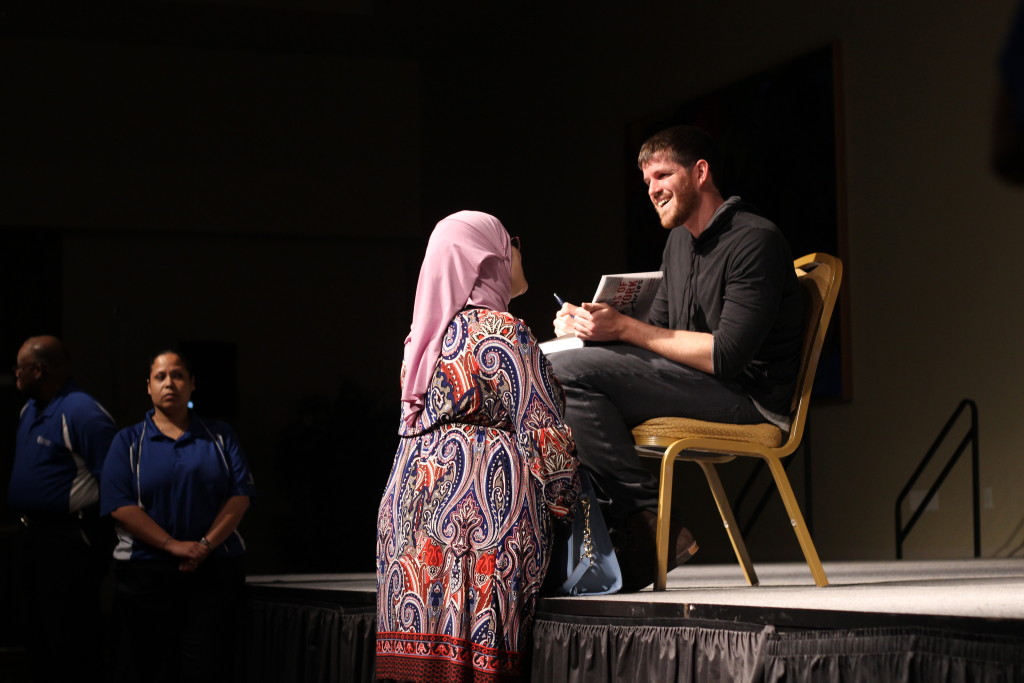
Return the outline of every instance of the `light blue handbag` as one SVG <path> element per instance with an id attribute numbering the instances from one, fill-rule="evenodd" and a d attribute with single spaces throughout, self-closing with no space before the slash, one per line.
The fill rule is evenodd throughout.
<path id="1" fill-rule="evenodd" d="M 581 494 L 574 508 L 574 516 L 571 525 L 555 523 L 555 537 L 552 548 L 552 556 L 542 594 L 552 596 L 601 595 L 618 592 L 622 585 L 622 576 L 607 528 L 590 479 L 582 467 L 578 472 L 581 485 Z"/>

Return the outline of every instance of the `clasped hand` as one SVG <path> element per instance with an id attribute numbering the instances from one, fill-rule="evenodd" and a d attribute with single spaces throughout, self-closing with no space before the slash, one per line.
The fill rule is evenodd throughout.
<path id="1" fill-rule="evenodd" d="M 553 322 L 555 334 L 559 336 L 566 334 L 571 334 L 588 341 L 613 341 L 618 339 L 620 335 L 622 314 L 608 304 L 600 303 L 584 303 L 578 306 L 570 303 L 566 303 L 559 309 Z"/>
<path id="2" fill-rule="evenodd" d="M 211 549 L 203 543 L 191 541 L 172 541 L 167 544 L 166 550 L 175 556 L 181 559 L 179 563 L 179 570 L 186 572 L 194 572 L 202 562 L 209 556 Z"/>

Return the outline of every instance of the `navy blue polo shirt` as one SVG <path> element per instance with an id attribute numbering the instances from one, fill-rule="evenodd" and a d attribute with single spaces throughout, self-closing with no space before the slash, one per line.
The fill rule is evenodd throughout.
<path id="1" fill-rule="evenodd" d="M 152 422 L 154 410 L 150 410 L 142 422 L 118 432 L 112 443 L 102 474 L 101 514 L 106 515 L 123 506 L 137 505 L 174 538 L 181 541 L 197 541 L 206 534 L 223 504 L 232 496 L 255 496 L 255 488 L 251 472 L 233 431 L 224 422 L 201 418 L 192 411 L 189 429 L 175 441 L 165 435 Z M 135 538 L 125 529 L 118 526 L 119 541 L 113 556 L 119 560 L 169 560 L 172 556 Z M 213 551 L 213 557 L 233 557 L 244 553 L 244 543 L 237 530 Z"/>
<path id="2" fill-rule="evenodd" d="M 117 429 L 111 416 L 90 396 L 69 382 L 57 396 L 41 407 L 31 398 L 22 409 L 17 433 L 16 450 L 8 491 L 8 507 L 19 513 L 46 516 L 71 514 L 99 501 L 99 480 L 105 457 Z"/>

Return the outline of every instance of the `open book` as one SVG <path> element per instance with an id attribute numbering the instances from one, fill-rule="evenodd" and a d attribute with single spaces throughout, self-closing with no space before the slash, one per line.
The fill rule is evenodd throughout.
<path id="1" fill-rule="evenodd" d="M 661 283 L 663 275 L 661 271 L 603 275 L 591 302 L 607 303 L 622 313 L 640 320 L 645 320 Z M 546 355 L 567 349 L 583 347 L 584 341 L 570 333 L 542 342 L 539 346 Z"/>

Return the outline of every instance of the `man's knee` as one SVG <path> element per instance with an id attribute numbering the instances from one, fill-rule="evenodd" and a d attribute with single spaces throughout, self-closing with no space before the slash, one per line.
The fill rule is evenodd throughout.
<path id="1" fill-rule="evenodd" d="M 550 355 L 548 358 L 551 363 L 555 375 L 563 385 L 574 385 L 582 370 L 586 368 L 588 364 L 585 359 L 581 359 L 580 349 L 568 349 Z"/>

